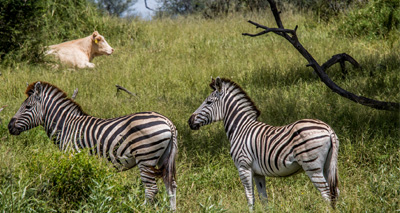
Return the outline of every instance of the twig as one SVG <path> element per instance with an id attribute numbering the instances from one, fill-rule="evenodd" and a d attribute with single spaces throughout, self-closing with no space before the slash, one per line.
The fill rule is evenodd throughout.
<path id="1" fill-rule="evenodd" d="M 71 97 L 72 100 L 76 100 L 75 99 L 78 93 L 78 89 L 77 87 L 74 91 L 73 95 Z"/>
<path id="2" fill-rule="evenodd" d="M 318 75 L 322 82 L 326 84 L 332 91 L 348 99 L 360 104 L 377 109 L 384 110 L 396 111 L 400 110 L 400 103 L 390 102 L 384 102 L 371 99 L 362 96 L 358 96 L 354 94 L 343 89 L 334 83 L 324 71 L 324 70 L 328 68 L 331 63 L 334 64 L 332 58 L 332 62 L 327 61 L 324 68 L 319 65 L 318 63 L 312 56 L 301 44 L 298 40 L 296 35 L 297 25 L 295 30 L 290 30 L 284 29 L 283 25 L 281 21 L 279 13 L 276 7 L 276 4 L 274 0 L 267 0 L 270 4 L 272 12 L 275 18 L 277 24 L 279 28 L 270 28 L 251 21 L 248 22 L 254 25 L 258 28 L 264 29 L 264 31 L 256 34 L 251 34 L 245 33 L 241 35 L 254 37 L 265 34 L 269 32 L 273 32 L 283 37 L 289 41 L 299 52 L 308 62 L 307 66 L 311 66 L 315 71 Z M 337 57 L 342 60 L 348 59 L 348 61 L 354 65 L 353 62 L 357 62 L 353 58 L 349 56 L 344 56 L 342 53 L 342 57 Z M 344 61 L 341 62 L 342 69 L 344 69 Z M 292 36 L 288 35 L 291 34 Z"/>
<path id="3" fill-rule="evenodd" d="M 4 108 L 8 106 L 5 105 L 4 106 L 3 105 L 1 109 L 0 107 L 0 113 L 3 109 L 4 111 Z"/>
<path id="4" fill-rule="evenodd" d="M 117 93 L 120 91 L 118 90 L 122 90 L 126 92 L 132 96 L 136 96 L 136 94 L 131 92 L 125 88 L 121 86 L 117 85 L 115 85 L 117 88 Z"/>
<path id="5" fill-rule="evenodd" d="M 7 106 L 3 106 L 0 108 L 0 112 L 4 110 L 5 107 L 7 107 Z M 2 123 L 2 119 L 0 117 L 0 125 Z"/>
<path id="6" fill-rule="evenodd" d="M 155 10 L 149 7 L 148 8 L 147 0 L 144 0 L 145 4 L 145 6 L 148 10 L 155 11 Z"/>

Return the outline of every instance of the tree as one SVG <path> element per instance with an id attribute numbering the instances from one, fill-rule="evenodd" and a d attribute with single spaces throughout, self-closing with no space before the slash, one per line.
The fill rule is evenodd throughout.
<path id="1" fill-rule="evenodd" d="M 106 12 L 110 15 L 119 17 L 125 13 L 129 13 L 133 12 L 132 6 L 138 1 L 136 0 L 94 0 L 94 1 L 98 8 Z"/>
<path id="2" fill-rule="evenodd" d="M 157 0 L 161 6 L 161 11 L 171 15 L 183 14 L 202 13 L 205 17 L 210 18 L 220 15 L 226 14 L 230 12 L 241 11 L 262 11 L 269 8 L 269 3 L 264 0 Z M 280 7 L 285 9 L 286 5 L 289 9 L 304 10 L 308 10 L 312 11 L 325 20 L 327 20 L 332 16 L 336 15 L 340 12 L 343 11 L 356 2 L 360 4 L 366 0 L 337 0 L 333 1 L 319 0 L 280 0 L 278 3 Z"/>

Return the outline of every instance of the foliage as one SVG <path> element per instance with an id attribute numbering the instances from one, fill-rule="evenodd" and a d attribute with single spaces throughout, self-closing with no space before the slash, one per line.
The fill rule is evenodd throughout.
<path id="1" fill-rule="evenodd" d="M 73 208 L 78 208 L 81 200 L 87 199 L 90 194 L 90 188 L 94 187 L 96 183 L 104 179 L 108 175 L 107 170 L 103 169 L 94 157 L 89 156 L 89 152 L 85 151 L 80 153 L 72 154 L 73 153 L 61 154 L 56 154 L 49 162 L 50 166 L 47 174 L 48 182 L 43 184 L 40 191 L 44 193 L 48 192 L 54 207 L 56 207 L 64 205 Z M 39 155 L 37 161 L 41 161 L 45 157 Z M 32 171 L 32 175 L 38 172 Z M 36 155 L 33 161 L 35 162 Z"/>
<path id="2" fill-rule="evenodd" d="M 191 0 L 158 0 L 162 6 L 161 11 L 170 15 L 182 15 L 198 13 L 202 14 L 205 18 L 214 18 L 223 15 L 225 16 L 230 13 L 235 12 L 261 11 L 266 12 L 269 7 L 268 1 L 264 0 Z M 310 11 L 316 14 L 320 18 L 324 20 L 328 20 L 332 17 L 337 15 L 341 12 L 345 11 L 348 7 L 356 2 L 361 5 L 365 1 L 343 0 L 328 1 L 324 0 L 282 0 L 280 1 L 274 1 L 277 3 L 280 10 L 294 11 Z"/>
<path id="3" fill-rule="evenodd" d="M 397 33 L 397 38 L 400 38 L 398 35 L 400 32 L 400 1 L 396 0 L 373 0 L 363 7 L 352 11 L 343 18 L 343 21 L 339 28 L 339 32 L 343 33 L 347 36 L 356 37 L 365 37 L 370 39 L 374 39 L 378 38 L 380 39 L 387 38 L 392 32 L 395 37 Z"/>
<path id="4" fill-rule="evenodd" d="M 125 13 L 130 13 L 134 10 L 131 7 L 138 1 L 136 0 L 93 0 L 96 4 L 99 9 L 108 13 L 109 15 L 121 17 L 120 16 Z"/>
<path id="5" fill-rule="evenodd" d="M 21 164 L 21 168 L 16 168 L 17 171 L 21 171 L 25 170 L 27 177 L 21 178 L 24 179 L 28 178 L 33 182 L 29 183 L 36 186 L 34 188 L 30 188 L 26 194 L 28 201 L 32 196 L 39 200 L 45 200 L 47 208 L 56 209 L 77 209 L 82 205 L 82 201 L 87 200 L 91 194 L 94 187 L 106 178 L 113 174 L 114 171 L 110 172 L 109 169 L 97 161 L 96 158 L 89 156 L 89 152 L 83 151 L 83 152 L 74 154 L 57 152 L 53 153 L 47 153 L 39 152 L 30 156 L 30 160 Z M 110 184 L 114 184 L 111 178 L 111 180 L 107 182 Z M 39 173 L 41 178 L 37 178 Z"/>
<path id="6" fill-rule="evenodd" d="M 203 19 L 192 16 L 128 22 L 119 19 L 102 18 L 106 38 L 115 51 L 111 56 L 94 58 L 96 68 L 75 70 L 65 68 L 53 69 L 41 64 L 35 66 L 17 62 L 15 67 L 2 67 L 0 79 L 0 105 L 8 105 L 0 114 L 2 121 L 0 127 L 0 210 L 6 212 L 52 211 L 103 212 L 168 212 L 168 198 L 161 180 L 158 184 L 160 190 L 153 205 L 144 205 L 144 188 L 137 168 L 117 173 L 95 157 L 83 154 L 76 159 L 69 159 L 69 154 L 61 154 L 57 147 L 48 138 L 41 126 L 15 136 L 8 134 L 7 123 L 16 112 L 25 98 L 26 83 L 40 80 L 49 82 L 64 90 L 70 96 L 77 87 L 79 92 L 75 100 L 88 114 L 103 118 L 110 118 L 142 111 L 156 111 L 170 118 L 178 129 L 177 186 L 177 212 L 248 212 L 247 203 L 238 173 L 229 154 L 229 144 L 222 123 L 215 123 L 192 132 L 187 124 L 188 118 L 210 93 L 210 75 L 229 78 L 241 85 L 261 111 L 260 121 L 277 126 L 287 124 L 303 118 L 319 119 L 329 124 L 338 135 L 340 141 L 339 158 L 339 182 L 340 196 L 337 207 L 338 212 L 394 212 L 400 209 L 400 117 L 400 113 L 375 110 L 350 101 L 334 93 L 322 83 L 299 53 L 285 39 L 273 34 L 255 38 L 244 37 L 240 33 L 257 31 L 254 26 L 247 23 L 249 19 L 270 26 L 275 23 L 271 13 L 237 13 L 214 19 Z M 306 13 L 294 13 L 282 10 L 282 18 L 285 26 L 292 29 L 298 24 L 297 36 L 320 64 L 335 54 L 344 52 L 354 57 L 362 66 L 362 71 L 348 66 L 348 75 L 343 80 L 339 64 L 329 68 L 326 72 L 338 85 L 356 94 L 384 101 L 400 102 L 400 63 L 399 42 L 392 42 L 384 38 L 379 40 L 368 40 L 356 37 L 334 36 L 339 24 L 332 21 L 321 24 Z M 288 178 L 266 178 L 269 201 L 267 207 L 262 206 L 256 193 L 255 212 L 324 212 L 333 211 L 323 199 L 305 174 L 299 174 Z M 92 167 L 104 175 L 95 178 L 93 184 L 86 178 L 86 194 L 78 204 L 68 205 L 58 193 L 50 183 L 62 174 L 54 168 L 62 168 L 66 171 L 78 162 L 80 168 Z M 116 91 L 115 84 L 123 86 L 137 95 L 133 96 Z M 84 159 L 95 165 L 86 165 Z M 65 161 L 61 167 L 57 161 Z M 93 177 L 93 171 L 85 177 Z M 65 179 L 62 184 L 70 184 Z"/>
<path id="7" fill-rule="evenodd" d="M 42 51 L 39 46 L 41 41 L 40 38 L 43 33 L 41 26 L 45 23 L 42 18 L 46 11 L 45 4 L 44 6 L 45 1 L 31 1 L 9 0 L 0 0 L 0 61 L 4 60 L 5 56 L 8 54 L 13 54 L 13 60 L 30 60 L 33 62 L 41 61 L 42 57 L 41 58 Z"/>
<path id="8" fill-rule="evenodd" d="M 204 8 L 204 3 L 203 5 L 201 1 L 195 0 L 159 0 L 159 3 L 161 3 L 161 11 L 168 13 L 172 15 L 177 14 L 188 14 L 193 13 L 200 10 Z"/>
<path id="9" fill-rule="evenodd" d="M 48 34 L 43 37 L 44 40 L 48 40 L 61 39 L 61 41 L 68 39 L 81 37 L 83 35 L 87 36 L 96 29 L 100 28 L 104 28 L 104 23 L 101 15 L 94 5 L 89 3 L 85 0 L 53 0 L 49 1 L 46 1 L 46 13 L 44 17 L 46 23 L 41 27 L 45 27 L 46 32 L 53 32 L 50 34 Z M 100 34 L 102 32 L 99 30 Z"/>
<path id="10" fill-rule="evenodd" d="M 198 13 L 202 15 L 207 18 L 214 18 L 220 16 L 225 16 L 230 13 L 240 11 L 247 9 L 253 11 L 261 9 L 265 9 L 269 5 L 267 1 L 249 0 L 186 0 L 159 0 L 159 2 L 162 6 L 161 7 L 161 12 L 171 15 L 181 15 L 194 14 Z"/>
<path id="11" fill-rule="evenodd" d="M 321 18 L 321 19 L 326 21 L 333 17 L 337 16 L 339 13 L 344 12 L 351 6 L 356 3 L 361 5 L 365 2 L 362 0 L 336 0 L 332 1 L 320 0 L 282 0 L 277 2 L 281 8 L 286 9 L 290 9 L 294 8 L 299 11 L 311 11 L 315 13 L 317 17 Z"/>

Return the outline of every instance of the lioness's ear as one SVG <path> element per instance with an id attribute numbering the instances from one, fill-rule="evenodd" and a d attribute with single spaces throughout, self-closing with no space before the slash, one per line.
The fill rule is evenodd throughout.
<path id="1" fill-rule="evenodd" d="M 36 99 L 40 100 L 40 95 L 42 91 L 42 86 L 41 82 L 37 82 L 36 84 L 35 82 L 34 91 L 33 95 L 34 95 Z"/>
<path id="2" fill-rule="evenodd" d="M 221 81 L 220 77 L 217 77 L 215 81 L 215 89 L 219 91 L 217 92 L 221 92 L 222 86 L 222 79 Z"/>

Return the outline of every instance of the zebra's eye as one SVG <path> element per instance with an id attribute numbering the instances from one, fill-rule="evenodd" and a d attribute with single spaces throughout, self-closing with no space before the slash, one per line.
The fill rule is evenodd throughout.
<path id="1" fill-rule="evenodd" d="M 26 110 L 29 110 L 33 107 L 30 105 L 26 105 L 25 109 L 26 107 Z"/>
<path id="2" fill-rule="evenodd" d="M 206 104 L 208 105 L 212 104 L 212 101 L 207 101 Z"/>

